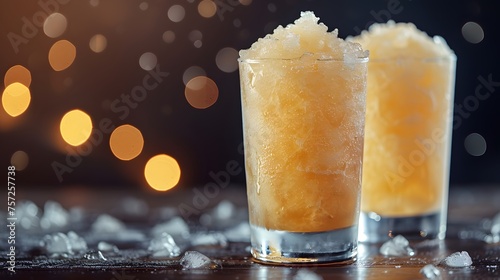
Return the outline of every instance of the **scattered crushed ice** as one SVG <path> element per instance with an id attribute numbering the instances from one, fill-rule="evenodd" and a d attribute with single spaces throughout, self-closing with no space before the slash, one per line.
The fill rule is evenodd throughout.
<path id="1" fill-rule="evenodd" d="M 321 276 L 310 270 L 305 268 L 303 268 L 298 270 L 296 275 L 293 278 L 293 280 L 322 280 L 323 278 Z"/>
<path id="2" fill-rule="evenodd" d="M 102 215 L 98 216 L 94 223 L 93 223 L 91 227 L 93 232 L 104 233 L 117 233 L 126 229 L 125 224 L 119 220 L 107 214 L 100 214 Z"/>
<path id="3" fill-rule="evenodd" d="M 207 226 L 225 227 L 231 224 L 237 215 L 238 217 L 239 212 L 236 206 L 231 202 L 227 200 L 223 200 L 218 204 L 210 211 L 201 215 L 199 221 L 202 225 Z"/>
<path id="4" fill-rule="evenodd" d="M 148 250 L 152 252 L 152 256 L 157 257 L 175 257 L 180 255 L 180 249 L 175 242 L 171 235 L 165 232 L 160 236 L 156 237 L 151 240 L 149 245 Z"/>
<path id="5" fill-rule="evenodd" d="M 97 247 L 99 251 L 104 252 L 111 252 L 118 253 L 119 251 L 118 247 L 116 245 L 102 241 L 98 243 Z"/>
<path id="6" fill-rule="evenodd" d="M 491 230 L 490 230 L 492 235 L 500 235 L 500 213 L 497 213 L 493 219 L 492 218 Z"/>
<path id="7" fill-rule="evenodd" d="M 190 232 L 189 228 L 186 222 L 180 217 L 175 217 L 173 218 L 167 222 L 155 225 L 152 229 L 151 231 L 152 235 L 156 237 L 160 236 L 165 232 L 173 236 L 185 238 L 189 238 Z"/>
<path id="8" fill-rule="evenodd" d="M 44 212 L 42 217 L 40 221 L 40 225 L 43 229 L 47 231 L 60 229 L 66 227 L 68 224 L 69 218 L 69 214 L 59 203 L 52 201 L 47 201 L 44 206 Z"/>
<path id="9" fill-rule="evenodd" d="M 211 269 L 220 267 L 215 263 L 208 257 L 201 253 L 196 251 L 186 251 L 182 258 L 180 260 L 180 264 L 182 265 L 183 269 L 188 269 L 211 268 L 213 268 Z"/>
<path id="10" fill-rule="evenodd" d="M 107 260 L 103 255 L 101 251 L 100 251 L 91 250 L 84 254 L 83 258 L 89 260 L 102 260 L 106 261 Z"/>
<path id="11" fill-rule="evenodd" d="M 86 241 L 81 237 L 77 235 L 74 231 L 70 231 L 67 233 L 67 237 L 70 244 L 72 250 L 78 252 L 82 251 L 86 251 L 88 249 Z"/>
<path id="12" fill-rule="evenodd" d="M 84 208 L 80 207 L 73 207 L 69 209 L 69 222 L 70 220 L 72 224 L 84 223 L 85 213 L 85 212 Z"/>
<path id="13" fill-rule="evenodd" d="M 439 277 L 440 277 L 440 272 L 438 268 L 431 264 L 426 264 L 420 271 L 420 273 L 426 277 L 428 279 L 433 279 Z"/>
<path id="14" fill-rule="evenodd" d="M 18 220 L 21 227 L 26 230 L 30 230 L 39 227 L 40 223 L 39 213 L 41 212 L 37 205 L 31 201 L 22 201 L 17 205 L 16 212 L 16 216 Z"/>
<path id="15" fill-rule="evenodd" d="M 195 235 L 191 237 L 191 246 L 210 245 L 218 245 L 224 247 L 228 246 L 227 245 L 227 240 L 226 236 L 219 232 L 213 232 L 209 233 L 198 233 Z"/>
<path id="16" fill-rule="evenodd" d="M 238 225 L 225 231 L 224 232 L 225 237 L 226 236 L 229 241 L 236 242 L 249 242 L 250 240 L 250 227 L 248 222 L 243 222 Z"/>
<path id="17" fill-rule="evenodd" d="M 488 234 L 484 237 L 484 241 L 489 244 L 498 243 L 500 242 L 500 213 L 499 213 L 495 215 L 491 222 L 490 234 Z"/>
<path id="18" fill-rule="evenodd" d="M 143 216 L 147 215 L 149 208 L 148 204 L 143 200 L 139 199 L 135 197 L 127 197 L 123 199 L 122 199 L 120 203 L 119 209 L 120 213 L 124 213 L 130 216 L 140 217 Z"/>
<path id="19" fill-rule="evenodd" d="M 447 257 L 442 261 L 446 266 L 453 267 L 467 267 L 471 265 L 472 265 L 472 260 L 467 251 L 464 251 L 460 252 L 456 252 L 452 254 Z"/>
<path id="20" fill-rule="evenodd" d="M 53 234 L 49 235 L 45 235 L 40 242 L 40 246 L 44 248 L 46 252 L 52 255 L 64 255 L 71 254 L 73 253 L 72 249 L 71 244 L 66 234 L 60 232 Z"/>
<path id="21" fill-rule="evenodd" d="M 381 255 L 390 256 L 413 256 L 415 253 L 413 249 L 409 246 L 409 244 L 408 240 L 401 235 L 397 235 L 397 236 L 386 242 L 381 246 L 379 251 Z"/>
<path id="22" fill-rule="evenodd" d="M 235 207 L 233 203 L 227 200 L 222 200 L 212 211 L 212 217 L 216 219 L 223 220 L 230 219 L 235 212 Z"/>

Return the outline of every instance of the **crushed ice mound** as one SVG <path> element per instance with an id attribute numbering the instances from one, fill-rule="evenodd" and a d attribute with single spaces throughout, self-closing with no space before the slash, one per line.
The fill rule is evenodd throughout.
<path id="1" fill-rule="evenodd" d="M 70 244 L 72 250 L 78 252 L 87 250 L 87 244 L 85 240 L 74 232 L 73 231 L 69 231 L 67 234 L 67 237 Z"/>
<path id="2" fill-rule="evenodd" d="M 227 200 L 222 200 L 213 210 L 213 215 L 212 213 L 213 218 L 221 220 L 226 220 L 230 218 L 234 215 L 236 209 L 235 205 L 231 202 Z"/>
<path id="3" fill-rule="evenodd" d="M 125 224 L 119 220 L 109 215 L 105 214 L 100 214 L 102 215 L 98 216 L 94 223 L 93 223 L 91 227 L 93 232 L 104 233 L 117 233 L 126 229 Z"/>
<path id="4" fill-rule="evenodd" d="M 205 268 L 212 269 L 217 268 L 220 266 L 214 262 L 208 257 L 201 253 L 196 251 L 186 251 L 182 258 L 180 259 L 180 263 L 184 270 L 185 269 L 201 269 Z"/>
<path id="5" fill-rule="evenodd" d="M 40 246 L 45 249 L 46 252 L 54 256 L 60 255 L 64 256 L 73 254 L 71 243 L 66 234 L 62 233 L 63 232 L 59 232 L 54 234 L 49 235 L 45 235 L 40 242 Z"/>
<path id="6" fill-rule="evenodd" d="M 219 245 L 218 246 L 226 247 L 228 243 L 226 236 L 219 232 L 211 232 L 209 233 L 198 233 L 191 237 L 191 245 L 194 246 Z"/>
<path id="7" fill-rule="evenodd" d="M 450 267 L 467 267 L 472 265 L 472 260 L 467 251 L 464 251 L 460 252 L 456 252 L 450 255 L 443 260 L 442 263 Z"/>
<path id="8" fill-rule="evenodd" d="M 485 236 L 484 237 L 484 241 L 487 243 L 493 244 L 494 243 L 500 243 L 500 213 L 499 213 L 495 215 L 491 222 L 490 233 Z"/>
<path id="9" fill-rule="evenodd" d="M 413 256 L 415 253 L 413 249 L 409 246 L 409 242 L 406 238 L 401 235 L 397 235 L 397 236 L 388 241 L 383 244 L 382 245 L 379 250 L 380 254 L 387 256 Z"/>
<path id="10" fill-rule="evenodd" d="M 250 227 L 248 222 L 243 222 L 238 225 L 232 228 L 230 228 L 224 231 L 224 234 L 229 241 L 234 242 L 249 242 L 250 240 Z"/>
<path id="11" fill-rule="evenodd" d="M 165 232 L 160 235 L 160 236 L 153 238 L 150 242 L 148 249 L 152 254 L 153 257 L 175 257 L 180 255 L 180 249 L 175 242 L 171 235 Z"/>
<path id="12" fill-rule="evenodd" d="M 248 216 L 246 209 L 239 208 L 229 200 L 223 200 L 214 207 L 209 211 L 202 214 L 199 219 L 200 224 L 206 227 L 213 229 L 226 229 L 230 227 L 234 226 L 235 223 L 240 221 Z"/>
<path id="13" fill-rule="evenodd" d="M 358 36 L 351 38 L 347 38 L 347 40 L 359 43 L 366 49 L 370 50 L 370 59 L 412 58 L 422 58 L 445 57 L 453 53 L 443 38 L 436 36 L 433 39 L 424 32 L 419 30 L 413 23 L 396 23 L 391 20 L 386 23 L 376 23 L 370 26 L 368 31 L 364 31 Z"/>
<path id="14" fill-rule="evenodd" d="M 310 270 L 305 268 L 302 268 L 298 270 L 296 274 L 293 278 L 293 280 L 321 280 L 324 278 Z"/>
<path id="15" fill-rule="evenodd" d="M 74 232 L 71 231 L 66 234 L 60 232 L 52 234 L 46 235 L 43 237 L 39 244 L 48 253 L 52 255 L 60 255 L 65 256 L 70 255 L 76 252 L 81 252 L 87 250 L 87 244 L 85 240 Z"/>
<path id="16" fill-rule="evenodd" d="M 359 44 L 355 43 L 347 42 L 338 37 L 338 29 L 328 32 L 328 27 L 322 23 L 319 23 L 319 19 L 313 12 L 307 11 L 301 13 L 300 17 L 292 24 L 287 25 L 286 27 L 278 26 L 273 32 L 273 34 L 269 34 L 255 42 L 248 50 L 241 50 L 239 54 L 241 59 L 297 59 L 302 57 L 305 53 L 309 53 L 313 54 L 313 58 L 322 60 L 327 59 L 334 59 L 343 60 L 345 53 L 355 53 L 357 57 L 367 57 L 368 53 L 364 51 Z"/>
<path id="17" fill-rule="evenodd" d="M 18 205 L 16 209 L 16 215 L 18 219 L 20 225 L 23 229 L 28 230 L 35 229 L 40 226 L 40 220 L 39 215 L 41 211 L 35 203 L 31 201 L 21 201 Z"/>
<path id="18" fill-rule="evenodd" d="M 42 217 L 40 223 L 41 228 L 47 231 L 57 230 L 63 228 L 67 226 L 69 221 L 69 214 L 59 203 L 52 201 L 47 201 L 44 206 L 44 212 Z"/>
<path id="19" fill-rule="evenodd" d="M 153 227 L 151 231 L 151 234 L 156 237 L 160 236 L 165 232 L 171 235 L 176 237 L 189 238 L 190 232 L 189 227 L 185 221 L 180 217 L 177 216 L 168 221 L 167 222 L 158 224 Z"/>
<path id="20" fill-rule="evenodd" d="M 125 198 L 120 201 L 119 207 L 118 209 L 120 213 L 124 213 L 127 215 L 132 216 L 139 217 L 147 215 L 149 208 L 148 204 L 143 200 L 133 197 L 130 196 Z"/>
<path id="21" fill-rule="evenodd" d="M 427 264 L 419 271 L 422 275 L 428 279 L 435 279 L 439 277 L 440 277 L 441 274 L 438 268 L 431 264 Z"/>

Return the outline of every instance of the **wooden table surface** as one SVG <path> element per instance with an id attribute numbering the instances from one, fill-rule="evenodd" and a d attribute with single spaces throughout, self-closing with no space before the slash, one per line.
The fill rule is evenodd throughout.
<path id="1" fill-rule="evenodd" d="M 231 242 L 226 246 L 203 246 L 184 248 L 198 251 L 210 257 L 220 267 L 213 269 L 183 270 L 178 258 L 152 258 L 139 253 L 145 244 L 129 244 L 120 248 L 126 257 L 108 257 L 108 261 L 84 261 L 73 259 L 52 260 L 36 245 L 45 232 L 24 233 L 18 228 L 18 243 L 25 244 L 22 251 L 18 252 L 16 258 L 16 273 L 12 274 L 7 269 L 7 245 L 5 233 L 2 229 L 2 244 L 0 244 L 0 279 L 103 279 L 110 280 L 163 279 L 294 279 L 299 271 L 308 270 L 325 279 L 426 279 L 419 271 L 425 264 L 435 264 L 441 272 L 441 279 L 500 279 L 500 243 L 489 244 L 476 238 L 484 232 L 484 223 L 500 212 L 500 186 L 465 186 L 450 188 L 448 228 L 447 238 L 443 241 L 432 244 L 426 243 L 412 243 L 412 247 L 416 250 L 416 255 L 409 257 L 384 257 L 377 252 L 381 244 L 360 244 L 357 261 L 351 264 L 339 266 L 332 265 L 304 266 L 300 267 L 264 265 L 253 262 L 248 251 L 249 242 Z M 18 200 L 31 200 L 41 207 L 46 200 L 58 201 L 67 209 L 76 206 L 82 207 L 91 218 L 101 213 L 107 213 L 119 218 L 129 225 L 149 231 L 159 216 L 155 209 L 177 209 L 182 203 L 191 204 L 194 193 L 190 190 L 173 192 L 169 194 L 127 192 L 118 190 L 96 189 L 81 187 L 70 187 L 63 189 L 42 189 L 18 192 Z M 230 186 L 210 201 L 210 205 L 201 210 L 199 214 L 207 212 L 221 200 L 229 200 L 242 210 L 247 206 L 244 188 L 237 186 Z M 127 217 L 123 215 L 123 210 L 115 205 L 125 197 L 135 197 L 147 202 L 149 209 L 146 217 Z M 467 251 L 473 260 L 472 266 L 464 268 L 450 268 L 439 264 L 441 260 L 456 251 Z M 89 227 L 90 220 L 79 224 L 77 232 Z M 195 221 L 200 215 L 189 217 Z M 96 247 L 90 241 L 89 248 Z M 74 229 L 66 227 L 63 232 Z"/>

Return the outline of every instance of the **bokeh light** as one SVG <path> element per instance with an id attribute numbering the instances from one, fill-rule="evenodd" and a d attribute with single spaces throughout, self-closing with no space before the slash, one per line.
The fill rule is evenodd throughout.
<path id="1" fill-rule="evenodd" d="M 211 106 L 216 102 L 218 98 L 219 92 L 218 88 L 215 82 L 211 79 L 205 76 L 199 76 L 190 80 L 187 84 L 185 88 L 185 95 L 186 99 L 191 106 L 197 109 L 205 109 Z"/>
<path id="2" fill-rule="evenodd" d="M 173 31 L 167 30 L 169 31 L 165 31 L 162 36 L 163 41 L 167 43 L 171 43 L 174 42 L 175 38 L 175 33 Z"/>
<path id="3" fill-rule="evenodd" d="M 12 154 L 10 162 L 14 167 L 15 165 L 16 171 L 21 171 L 25 169 L 28 165 L 29 161 L 29 157 L 27 153 L 23 151 L 17 151 Z"/>
<path id="4" fill-rule="evenodd" d="M 486 151 L 487 147 L 486 141 L 483 136 L 477 133 L 471 133 L 465 138 L 464 143 L 465 148 L 468 153 L 473 156 L 479 156 L 483 155 Z"/>
<path id="5" fill-rule="evenodd" d="M 184 85 L 187 85 L 188 82 L 195 77 L 200 76 L 206 76 L 206 71 L 202 68 L 198 66 L 191 66 L 184 71 L 183 76 L 183 81 Z"/>
<path id="6" fill-rule="evenodd" d="M 105 36 L 101 34 L 97 34 L 93 36 L 92 36 L 90 40 L 89 45 L 90 48 L 93 52 L 98 53 L 102 52 L 106 49 L 107 45 L 107 40 Z"/>
<path id="7" fill-rule="evenodd" d="M 216 14 L 217 10 L 217 6 L 214 2 L 213 0 L 204 0 L 200 1 L 197 8 L 200 15 L 205 18 L 209 18 L 214 16 Z"/>
<path id="8" fill-rule="evenodd" d="M 139 59 L 139 63 L 140 67 L 144 70 L 149 71 L 154 69 L 157 63 L 157 59 L 156 55 L 150 52 L 146 52 L 141 55 Z"/>
<path id="9" fill-rule="evenodd" d="M 129 124 L 125 124 L 118 127 L 113 131 L 110 137 L 109 144 L 112 152 L 118 159 L 126 161 L 136 158 L 142 151 L 144 144 L 144 140 L 142 134 L 139 129 Z"/>
<path id="10" fill-rule="evenodd" d="M 269 11 L 273 13 L 276 12 L 277 8 L 275 4 L 273 3 L 268 3 L 267 7 Z"/>
<path id="11" fill-rule="evenodd" d="M 18 82 L 14 82 L 5 88 L 2 95 L 2 105 L 6 113 L 12 117 L 16 117 L 20 115 L 25 112 L 29 105 L 31 100 L 31 95 L 28 87 Z"/>
<path id="12" fill-rule="evenodd" d="M 474 22 L 466 22 L 462 27 L 462 34 L 465 40 L 471 43 L 476 44 L 481 42 L 484 38 L 484 32 L 482 28 L 478 23 Z"/>
<path id="13" fill-rule="evenodd" d="M 149 4 L 147 2 L 143 2 L 139 4 L 139 6 L 140 10 L 145 11 L 149 8 Z"/>
<path id="14" fill-rule="evenodd" d="M 73 146 L 77 146 L 82 144 L 90 137 L 92 130 L 92 120 L 88 114 L 78 109 L 76 109 L 66 113 L 62 118 L 60 124 L 60 131 L 61 135 L 65 142 Z"/>
<path id="15" fill-rule="evenodd" d="M 166 191 L 175 187 L 178 183 L 180 179 L 181 174 L 181 170 L 179 165 L 175 159 L 165 154 L 161 154 L 153 157 L 149 159 L 145 166 L 144 173 L 145 178 L 148 184 L 154 189 L 160 191 Z"/>
<path id="16" fill-rule="evenodd" d="M 189 33 L 188 37 L 191 42 L 193 42 L 193 44 L 196 48 L 200 48 L 202 45 L 202 41 L 203 35 L 201 31 L 197 30 L 193 30 Z"/>
<path id="17" fill-rule="evenodd" d="M 241 27 L 241 20 L 239 19 L 234 19 L 233 22 L 234 27 L 238 28 Z"/>
<path id="18" fill-rule="evenodd" d="M 27 87 L 29 87 L 31 83 L 32 77 L 30 72 L 28 69 L 21 65 L 14 65 L 6 71 L 4 78 L 4 86 L 6 87 L 11 84 L 15 82 L 21 83 Z"/>
<path id="19" fill-rule="evenodd" d="M 89 2 L 92 7 L 96 7 L 99 6 L 99 2 L 101 1 L 97 0 L 90 0 Z"/>
<path id="20" fill-rule="evenodd" d="M 55 71 L 61 71 L 67 69 L 74 61 L 76 57 L 76 47 L 70 42 L 66 40 L 60 40 L 53 44 L 49 51 L 48 59 L 51 66 Z"/>
<path id="21" fill-rule="evenodd" d="M 67 25 L 67 20 L 65 16 L 59 13 L 53 13 L 47 17 L 43 25 L 43 30 L 46 36 L 50 37 L 51 38 L 56 38 L 60 36 L 66 31 Z"/>
<path id="22" fill-rule="evenodd" d="M 183 6 L 179 5 L 174 5 L 170 7 L 167 14 L 168 17 L 171 21 L 176 23 L 181 21 L 184 19 L 185 15 L 185 10 Z"/>
<path id="23" fill-rule="evenodd" d="M 236 71 L 238 68 L 238 64 L 237 60 L 239 55 L 237 50 L 233 48 L 227 47 L 218 51 L 217 55 L 216 56 L 216 64 L 219 69 L 224 72 L 229 73 Z"/>

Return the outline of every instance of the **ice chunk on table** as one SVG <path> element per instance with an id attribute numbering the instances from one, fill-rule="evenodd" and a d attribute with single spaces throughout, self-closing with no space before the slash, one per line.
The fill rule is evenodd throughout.
<path id="1" fill-rule="evenodd" d="M 390 256 L 412 256 L 415 254 L 413 249 L 409 246 L 409 243 L 407 239 L 401 235 L 397 235 L 397 236 L 386 242 L 381 246 L 379 251 L 381 255 Z"/>
<path id="2" fill-rule="evenodd" d="M 54 255 L 60 255 L 71 254 L 73 253 L 72 249 L 71 244 L 66 234 L 62 233 L 63 232 L 59 232 L 54 234 L 49 235 L 45 235 L 40 242 L 40 246 L 44 248 L 45 249 L 47 253 Z"/>
<path id="3" fill-rule="evenodd" d="M 210 258 L 199 252 L 195 251 L 186 251 L 182 258 L 181 257 L 180 264 L 182 265 L 183 269 L 189 269 L 210 268 L 217 268 L 218 266 L 217 264 L 213 262 Z"/>
<path id="4" fill-rule="evenodd" d="M 111 216 L 106 214 L 101 214 L 103 215 L 98 216 L 94 223 L 93 223 L 91 227 L 93 232 L 106 233 L 117 233 L 126 229 L 125 224 L 119 220 Z"/>
<path id="5" fill-rule="evenodd" d="M 293 280 L 321 280 L 323 279 L 321 276 L 310 270 L 305 268 L 301 268 L 303 269 L 299 269 L 296 275 L 294 276 Z"/>
<path id="6" fill-rule="evenodd" d="M 175 242 L 171 235 L 165 232 L 160 235 L 160 236 L 156 237 L 151 240 L 149 245 L 148 250 L 151 251 L 154 257 L 175 257 L 180 255 L 180 249 Z"/>
<path id="7" fill-rule="evenodd" d="M 420 273 L 426 277 L 428 279 L 434 279 L 440 276 L 440 272 L 438 268 L 431 264 L 426 264 L 420 271 Z"/>
<path id="8" fill-rule="evenodd" d="M 83 258 L 85 259 L 92 260 L 101 260 L 105 261 L 107 260 L 103 255 L 101 251 L 97 251 L 91 250 L 84 254 Z"/>
<path id="9" fill-rule="evenodd" d="M 159 224 L 155 225 L 151 231 L 152 235 L 156 237 L 160 236 L 165 232 L 173 236 L 178 236 L 184 238 L 188 238 L 190 234 L 189 226 L 187 224 L 181 217 L 175 217 L 170 220 L 164 223 Z"/>
<path id="10" fill-rule="evenodd" d="M 460 252 L 456 252 L 450 255 L 443 260 L 443 262 L 446 266 L 453 267 L 467 267 L 471 265 L 472 265 L 472 260 L 467 251 L 464 251 Z"/>
<path id="11" fill-rule="evenodd" d="M 52 230 L 59 229 L 63 228 L 67 226 L 69 221 L 69 214 L 59 203 L 52 201 L 47 201 L 44 206 L 44 212 L 42 217 L 40 221 L 40 226 L 45 230 Z"/>

